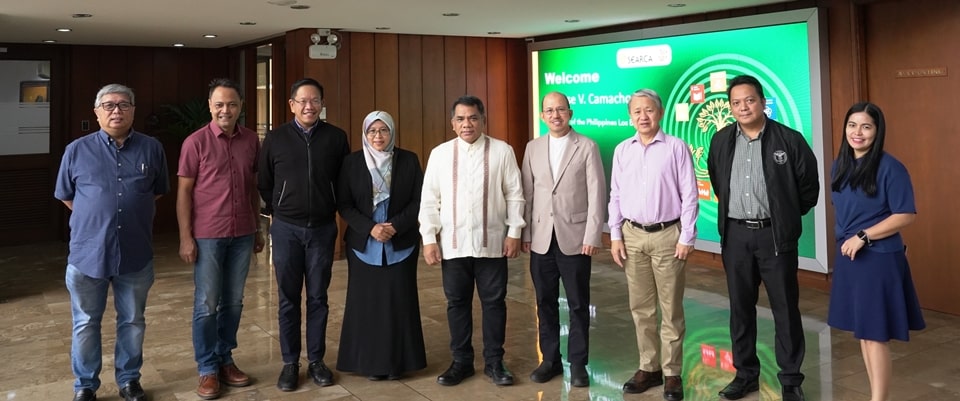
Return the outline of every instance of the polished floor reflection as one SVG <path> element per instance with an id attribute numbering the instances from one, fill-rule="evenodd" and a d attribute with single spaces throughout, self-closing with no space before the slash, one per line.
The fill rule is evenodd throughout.
<path id="1" fill-rule="evenodd" d="M 497 388 L 483 375 L 478 356 L 478 374 L 456 387 L 436 385 L 436 378 L 450 363 L 444 299 L 439 268 L 420 264 L 420 299 L 428 362 L 428 368 L 397 381 L 372 382 L 363 377 L 336 372 L 336 385 L 322 388 L 302 379 L 299 391 L 283 394 L 275 386 L 281 363 L 277 338 L 276 289 L 267 253 L 260 254 L 250 272 L 236 358 L 238 365 L 255 379 L 250 387 L 227 390 L 221 400 L 513 400 L 662 400 L 661 386 L 639 395 L 623 395 L 619 388 L 637 369 L 637 352 L 623 273 L 606 254 L 597 257 L 593 266 L 590 377 L 590 388 L 572 388 L 567 377 L 538 385 L 527 378 L 538 362 L 534 296 L 525 256 L 511 262 L 508 295 L 508 321 L 505 363 L 517 378 L 517 385 Z M 65 243 L 0 248 L 0 400 L 69 400 L 73 395 L 69 355 L 71 324 L 69 298 L 64 285 Z M 151 400 L 196 400 L 197 376 L 190 335 L 193 287 L 191 267 L 178 260 L 176 238 L 168 235 L 157 238 L 156 281 L 148 301 L 143 384 Z M 687 401 L 716 400 L 718 391 L 734 376 L 730 364 L 726 288 L 721 271 L 689 264 L 685 308 L 687 316 L 684 383 Z M 894 379 L 891 400 L 960 401 L 960 317 L 925 311 L 928 328 L 914 335 L 910 343 L 893 343 Z M 825 323 L 829 295 L 820 290 L 802 289 L 801 302 L 807 341 L 804 388 L 808 400 L 869 401 L 869 387 L 858 344 L 848 333 L 832 331 Z M 780 400 L 773 354 L 772 319 L 768 309 L 760 308 L 761 358 L 764 367 L 762 389 L 744 400 Z M 326 363 L 334 367 L 346 286 L 346 262 L 337 261 L 330 293 L 331 318 Z M 119 400 L 113 378 L 112 360 L 114 315 L 109 307 L 104 320 L 104 384 L 98 393 L 99 400 Z M 476 323 L 475 348 L 481 349 L 479 327 Z"/>

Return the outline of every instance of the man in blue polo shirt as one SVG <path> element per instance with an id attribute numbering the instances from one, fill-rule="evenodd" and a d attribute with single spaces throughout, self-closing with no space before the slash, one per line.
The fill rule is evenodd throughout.
<path id="1" fill-rule="evenodd" d="M 132 89 L 119 84 L 109 84 L 100 89 L 96 97 L 94 110 L 101 130 L 78 139 L 67 146 L 62 159 L 54 195 L 73 211 L 70 217 L 71 239 L 65 281 L 70 294 L 73 320 L 71 360 L 75 381 L 75 401 L 92 401 L 101 383 L 98 376 L 102 366 L 101 343 L 101 322 L 106 305 L 108 288 L 112 286 L 116 311 L 115 376 L 121 398 L 127 401 L 146 401 L 146 396 L 139 382 L 145 326 L 144 311 L 148 292 L 154 280 L 152 238 L 155 200 L 169 191 L 169 180 L 165 155 L 159 140 L 132 130 L 135 105 Z"/>

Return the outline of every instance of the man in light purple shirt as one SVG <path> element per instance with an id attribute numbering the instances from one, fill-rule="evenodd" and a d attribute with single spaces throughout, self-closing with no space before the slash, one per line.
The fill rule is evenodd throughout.
<path id="1" fill-rule="evenodd" d="M 698 196 L 691 153 L 687 144 L 680 139 L 663 133 L 659 123 L 664 114 L 661 98 L 653 90 L 641 89 L 632 94 L 628 109 L 636 134 L 620 143 L 615 149 L 612 165 L 610 200 L 608 204 L 611 247 L 614 262 L 626 270 L 630 307 L 635 324 L 640 358 L 639 369 L 623 386 L 624 393 L 641 393 L 654 386 L 664 385 L 664 398 L 669 401 L 683 400 L 683 391 L 681 377 L 685 323 L 682 304 L 685 284 L 685 262 L 694 245 L 698 210 Z M 657 311 L 658 305 L 662 316 L 658 335 Z"/>

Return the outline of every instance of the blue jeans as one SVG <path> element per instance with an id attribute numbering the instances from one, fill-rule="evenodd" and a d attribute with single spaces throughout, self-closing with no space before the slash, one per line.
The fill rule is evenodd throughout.
<path id="1" fill-rule="evenodd" d="M 301 295 L 306 287 L 306 354 L 309 362 L 323 361 L 326 349 L 325 342 L 329 309 L 327 292 L 331 279 L 334 248 L 338 232 L 335 222 L 309 228 L 297 226 L 274 218 L 270 229 L 271 233 L 274 269 L 278 286 L 279 305 L 278 309 L 279 337 L 283 362 L 286 364 L 298 362 L 301 352 Z"/>
<path id="2" fill-rule="evenodd" d="M 85 275 L 72 265 L 67 266 L 65 277 L 66 285 L 70 293 L 73 322 L 71 357 L 72 370 L 76 378 L 74 385 L 75 392 L 81 389 L 98 390 L 101 383 L 99 376 L 102 366 L 101 320 L 106 307 L 108 288 L 112 286 L 116 312 L 115 373 L 116 383 L 121 388 L 130 382 L 139 380 L 141 376 L 140 371 L 143 361 L 142 352 L 145 327 L 144 313 L 148 292 L 154 281 L 154 272 L 152 259 L 142 271 L 101 279 L 93 278 Z"/>
<path id="3" fill-rule="evenodd" d="M 196 239 L 197 253 L 194 276 L 195 288 L 193 319 L 193 342 L 198 370 L 200 375 L 217 373 L 220 366 L 233 364 L 232 352 L 237 346 L 237 334 L 243 306 L 242 302 L 245 283 L 248 274 L 254 242 L 254 234 L 237 237 L 202 239 Z"/>

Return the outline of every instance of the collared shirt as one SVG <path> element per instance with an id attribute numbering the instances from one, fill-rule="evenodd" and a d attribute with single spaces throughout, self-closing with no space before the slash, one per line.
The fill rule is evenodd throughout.
<path id="1" fill-rule="evenodd" d="M 309 138 L 315 130 L 315 128 L 319 126 L 320 121 L 315 122 L 313 126 L 308 127 L 304 127 L 296 118 L 294 118 L 294 122 L 299 129 L 302 134 L 307 138 Z"/>
<path id="2" fill-rule="evenodd" d="M 763 169 L 762 154 L 762 139 L 766 125 L 762 128 L 756 139 L 751 139 L 743 132 L 738 123 L 730 182 L 730 193 L 728 205 L 729 210 L 728 217 L 735 219 L 765 219 L 771 217 L 768 196 Z"/>
<path id="3" fill-rule="evenodd" d="M 643 146 L 638 133 L 616 146 L 612 162 L 610 199 L 608 207 L 609 217 L 608 224 L 611 230 L 611 240 L 622 240 L 622 225 L 626 219 L 641 224 L 662 223 L 680 219 L 681 231 L 679 242 L 685 245 L 693 245 L 697 234 L 696 225 L 699 205 L 694 167 L 690 148 L 683 140 L 666 134 L 661 129 L 649 144 Z"/>
<path id="4" fill-rule="evenodd" d="M 252 202 L 256 188 L 255 182 L 257 161 L 259 150 L 259 140 L 257 134 L 248 128 L 237 125 L 233 133 L 228 133 L 212 121 L 188 137 L 183 143 L 179 163 L 178 176 L 195 179 L 192 208 L 192 219 L 193 237 L 198 238 L 223 238 L 244 236 L 255 232 L 258 211 L 254 210 Z"/>
<path id="5" fill-rule="evenodd" d="M 524 225 L 523 215 L 524 201 L 519 167 L 512 147 L 505 142 L 482 134 L 472 145 L 458 138 L 443 143 L 434 148 L 430 154 L 425 172 L 419 217 L 421 235 L 425 245 L 437 243 L 436 236 L 440 235 L 440 246 L 443 259 L 473 257 L 494 258 L 503 256 L 503 242 L 506 237 L 519 239 Z M 485 149 L 489 141 L 489 155 L 485 157 Z M 454 152 L 458 152 L 456 167 L 454 161 Z M 485 170 L 485 158 L 489 164 Z M 487 217 L 484 221 L 484 209 Z"/>
<path id="6" fill-rule="evenodd" d="M 558 138 L 548 134 L 548 145 L 550 166 L 555 183 L 560 172 L 562 157 L 569 141 L 569 134 L 563 136 Z"/>
<path id="7" fill-rule="evenodd" d="M 132 131 L 119 149 L 107 133 L 102 130 L 77 139 L 66 147 L 57 178 L 55 197 L 61 201 L 73 201 L 73 211 L 70 217 L 71 238 L 68 262 L 86 275 L 95 278 L 106 278 L 142 270 L 153 259 L 152 234 L 156 197 L 168 192 L 170 187 L 166 160 L 162 145 L 155 138 Z"/>
<path id="8" fill-rule="evenodd" d="M 398 263 L 404 260 L 411 255 L 415 247 L 412 246 L 401 250 L 395 250 L 392 241 L 380 242 L 375 239 L 368 235 L 364 251 L 354 249 L 353 251 L 360 260 L 372 266 L 384 266 L 384 258 L 387 266 Z M 379 203 L 374 210 L 372 218 L 375 223 L 382 223 L 387 221 L 390 198 Z"/>

